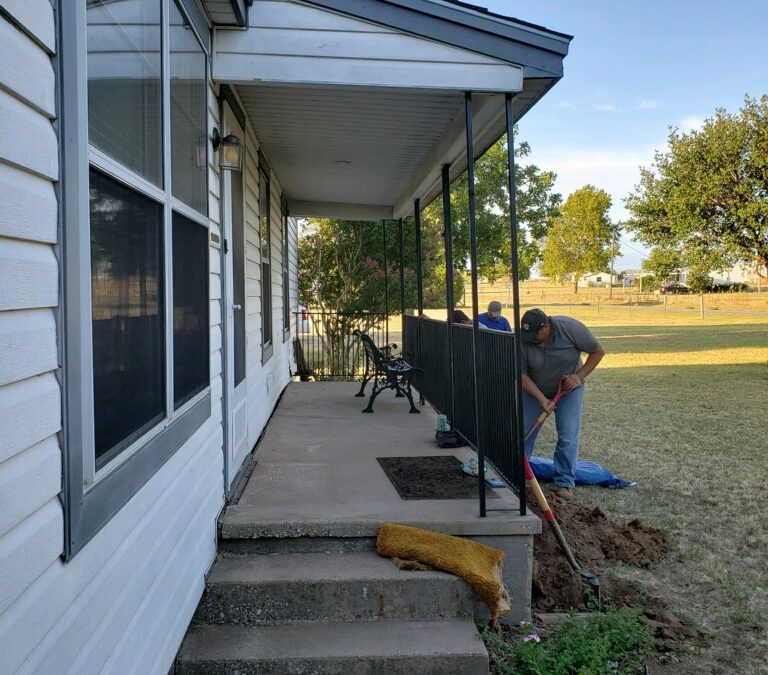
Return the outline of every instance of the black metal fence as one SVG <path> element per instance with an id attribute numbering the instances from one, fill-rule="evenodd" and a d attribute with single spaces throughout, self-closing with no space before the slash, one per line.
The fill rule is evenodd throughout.
<path id="1" fill-rule="evenodd" d="M 413 380 L 414 387 L 440 412 L 448 416 L 453 428 L 477 451 L 475 416 L 473 337 L 473 327 L 459 324 L 451 324 L 422 317 L 406 316 L 404 323 L 404 344 L 412 356 L 415 365 L 423 369 L 424 373 Z M 516 447 L 517 432 L 515 428 L 515 383 L 514 334 L 482 329 L 478 335 L 479 340 L 480 366 L 478 377 L 479 422 L 482 428 L 483 452 L 486 460 L 508 483 L 520 499 L 521 513 L 525 513 L 525 487 L 521 450 Z M 449 351 L 448 333 L 450 327 L 453 357 Z M 449 376 L 453 370 L 453 382 Z"/>
<path id="2" fill-rule="evenodd" d="M 359 339 L 352 334 L 357 329 L 368 333 L 377 345 L 383 345 L 385 340 L 385 314 L 370 312 L 344 312 L 309 310 L 295 312 L 297 344 L 296 349 L 297 362 L 299 358 L 299 353 L 303 354 L 303 364 L 297 364 L 304 377 L 319 380 L 353 381 L 362 379 L 365 365 L 365 356 Z"/>

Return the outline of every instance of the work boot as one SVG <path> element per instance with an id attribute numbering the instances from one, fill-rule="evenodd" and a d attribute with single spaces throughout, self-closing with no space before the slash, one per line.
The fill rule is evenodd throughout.
<path id="1" fill-rule="evenodd" d="M 573 499 L 573 489 L 568 487 L 562 486 L 555 486 L 554 493 L 558 496 L 565 499 Z"/>

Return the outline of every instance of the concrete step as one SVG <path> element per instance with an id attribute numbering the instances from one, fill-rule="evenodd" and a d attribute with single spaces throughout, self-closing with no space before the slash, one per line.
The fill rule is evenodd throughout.
<path id="1" fill-rule="evenodd" d="M 177 659 L 175 675 L 293 675 L 310 673 L 320 675 L 455 675 L 488 675 L 488 654 L 471 619 L 454 619 L 440 621 L 396 621 L 298 624 L 282 626 L 193 626 L 188 633 Z"/>
<path id="2" fill-rule="evenodd" d="M 381 557 L 372 552 L 346 552 L 339 553 L 280 554 L 219 558 L 209 573 L 204 594 L 195 615 L 194 623 L 258 625 L 269 625 L 316 621 L 374 621 L 386 619 L 472 618 L 474 597 L 471 588 L 458 577 L 438 571 L 418 572 L 397 569 L 390 559 Z"/>

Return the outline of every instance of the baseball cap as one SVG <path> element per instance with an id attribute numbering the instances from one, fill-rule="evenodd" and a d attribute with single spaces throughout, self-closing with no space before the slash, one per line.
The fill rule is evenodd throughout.
<path id="1" fill-rule="evenodd" d="M 523 341 L 530 342 L 535 342 L 538 331 L 544 326 L 549 323 L 549 317 L 540 309 L 537 308 L 526 311 L 521 320 L 521 337 Z"/>
<path id="2" fill-rule="evenodd" d="M 499 301 L 491 301 L 488 306 L 488 313 L 491 318 L 496 319 L 501 315 L 502 308 Z"/>

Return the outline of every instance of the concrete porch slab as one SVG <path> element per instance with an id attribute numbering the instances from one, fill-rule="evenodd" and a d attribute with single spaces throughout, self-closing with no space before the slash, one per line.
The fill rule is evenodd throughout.
<path id="1" fill-rule="evenodd" d="M 360 385 L 352 382 L 330 383 L 290 383 L 268 425 L 256 454 L 257 465 L 238 503 L 227 508 L 221 520 L 222 537 L 242 539 L 278 537 L 375 537 L 381 522 L 403 523 L 450 534 L 473 537 L 520 535 L 531 535 L 541 531 L 540 520 L 532 515 L 520 517 L 518 499 L 508 488 L 495 489 L 502 499 L 489 500 L 488 507 L 494 509 L 484 519 L 479 516 L 478 500 L 402 500 L 375 458 L 385 456 L 420 456 L 454 454 L 463 461 L 474 455 L 468 448 L 440 449 L 435 442 L 436 415 L 428 405 L 421 407 L 421 415 L 409 414 L 407 401 L 387 392 L 376 398 L 374 414 L 361 414 L 367 399 L 353 397 Z"/>

